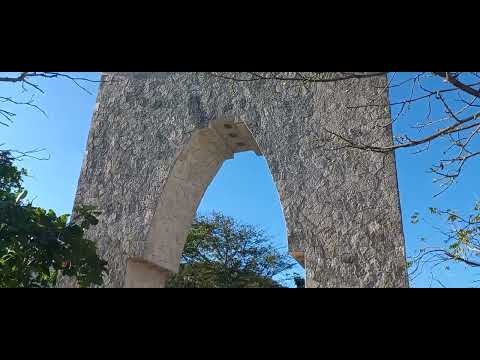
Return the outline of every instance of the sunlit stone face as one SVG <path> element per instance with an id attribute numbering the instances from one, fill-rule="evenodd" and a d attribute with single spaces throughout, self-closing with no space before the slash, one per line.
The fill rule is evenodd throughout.
<path id="1" fill-rule="evenodd" d="M 177 271 L 186 236 L 199 203 L 207 187 L 225 160 L 233 157 L 235 152 L 252 151 L 265 157 L 277 188 L 286 221 L 290 253 L 306 267 L 306 287 L 407 287 L 403 238 L 394 159 L 393 154 L 379 154 L 339 148 L 326 130 L 348 134 L 357 129 L 359 140 L 367 143 L 374 138 L 369 129 L 376 129 L 375 138 L 385 145 L 392 142 L 391 129 L 385 126 L 384 107 L 365 109 L 355 106 L 384 88 L 386 79 L 379 77 L 352 82 L 304 84 L 295 85 L 272 81 L 254 82 L 233 82 L 202 73 L 112 73 L 105 75 L 98 97 L 98 106 L 93 119 L 77 193 L 76 203 L 96 206 L 102 213 L 99 224 L 89 230 L 89 238 L 96 240 L 102 256 L 108 261 L 110 269 L 106 284 L 112 287 L 162 287 L 162 274 Z"/>

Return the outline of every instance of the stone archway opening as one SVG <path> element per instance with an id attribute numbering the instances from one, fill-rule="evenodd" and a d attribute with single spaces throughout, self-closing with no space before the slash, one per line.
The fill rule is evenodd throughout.
<path id="1" fill-rule="evenodd" d="M 149 232 L 143 258 L 131 258 L 127 260 L 125 287 L 164 287 L 170 273 L 176 273 L 180 266 L 180 261 L 187 235 L 199 205 L 209 185 L 217 174 L 225 161 L 233 159 L 235 153 L 252 151 L 258 156 L 263 156 L 260 149 L 249 129 L 244 123 L 225 119 L 210 121 L 209 127 L 196 130 L 191 136 L 187 144 L 180 152 L 170 173 L 160 197 L 152 225 Z"/>
<path id="2" fill-rule="evenodd" d="M 252 226 L 258 230 L 264 231 L 266 243 L 258 246 L 268 245 L 273 247 L 283 256 L 287 255 L 295 266 L 274 276 L 273 280 L 287 287 L 296 287 L 298 283 L 294 282 L 294 275 L 305 278 L 305 270 L 298 258 L 294 261 L 294 253 L 288 244 L 288 228 L 283 208 L 277 187 L 267 160 L 265 156 L 257 156 L 252 150 L 235 154 L 235 158 L 224 163 L 208 188 L 197 210 L 198 218 L 213 220 L 218 213 L 233 219 L 238 226 L 246 225 Z"/>

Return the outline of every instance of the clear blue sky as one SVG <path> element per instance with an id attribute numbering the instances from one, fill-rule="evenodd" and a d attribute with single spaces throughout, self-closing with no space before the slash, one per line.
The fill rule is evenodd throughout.
<path id="1" fill-rule="evenodd" d="M 48 118 L 36 110 L 19 106 L 11 109 L 18 113 L 11 127 L 0 127 L 0 143 L 6 143 L 3 147 L 25 150 L 36 148 L 46 148 L 44 155 L 49 155 L 50 159 L 46 161 L 27 159 L 20 164 L 29 170 L 30 175 L 25 184 L 30 196 L 38 206 L 54 209 L 58 213 L 70 213 L 72 206 L 96 97 L 97 87 L 94 83 L 85 85 L 93 94 L 88 94 L 67 80 L 57 79 L 40 82 L 45 94 L 29 91 L 27 96 L 21 94 L 21 88 L 6 84 L 0 84 L 0 95 L 5 96 L 14 96 L 18 99 L 28 99 L 35 93 L 35 102 L 47 113 Z M 206 214 L 213 210 L 220 211 L 245 223 L 258 225 L 268 232 L 277 246 L 287 248 L 285 224 L 277 193 L 265 160 L 250 152 L 236 155 L 235 159 L 226 162 L 208 189 L 199 208 L 199 213 Z M 418 237 L 425 236 L 433 240 L 437 235 L 431 226 L 423 223 L 415 225 L 410 224 L 410 216 L 416 211 L 424 213 L 429 206 L 454 208 L 461 211 L 469 209 L 480 196 L 478 189 L 478 164 L 473 163 L 465 169 L 460 185 L 434 200 L 433 196 L 439 189 L 432 182 L 432 176 L 427 172 L 434 158 L 434 152 L 412 155 L 412 151 L 406 150 L 397 153 L 397 163 L 407 254 L 411 254 L 423 246 Z M 449 272 L 437 271 L 437 276 L 444 285 L 450 287 L 471 286 L 471 272 L 460 265 L 451 267 Z M 413 287 L 440 286 L 431 280 L 431 275 L 427 272 L 412 283 Z M 98 79 L 99 73 L 83 73 L 74 75 Z M 421 116 L 414 108 L 408 116 Z M 395 131 L 401 131 L 403 122 L 395 126 Z M 406 95 L 401 93 L 393 93 L 392 98 Z M 296 271 L 303 273 L 300 267 Z M 249 181 L 245 181 L 246 173 Z"/>

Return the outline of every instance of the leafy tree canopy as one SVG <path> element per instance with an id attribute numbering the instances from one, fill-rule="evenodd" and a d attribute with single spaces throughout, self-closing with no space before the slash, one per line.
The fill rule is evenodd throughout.
<path id="1" fill-rule="evenodd" d="M 188 236 L 181 260 L 181 264 L 179 273 L 170 277 L 166 287 L 187 288 L 280 288 L 284 286 L 278 278 L 282 276 L 286 276 L 296 263 L 287 253 L 280 251 L 273 246 L 264 232 L 252 226 L 240 224 L 233 219 L 218 213 L 215 213 L 208 217 L 200 217 L 196 219 Z M 296 285 L 302 287 L 301 278 L 297 275 Z"/>
<path id="2" fill-rule="evenodd" d="M 23 169 L 18 169 L 14 164 L 14 158 L 10 151 L 0 151 L 0 288 L 31 287 L 55 287 L 60 271 L 65 275 L 75 277 L 80 287 L 98 286 L 103 283 L 102 276 L 106 269 L 106 262 L 99 258 L 96 253 L 95 243 L 85 238 L 85 232 L 90 226 L 95 225 L 98 221 L 96 217 L 99 213 L 88 207 L 77 208 L 78 222 L 74 223 L 68 222 L 69 214 L 57 216 L 53 210 L 46 211 L 25 200 L 27 193 L 22 184 L 22 178 L 28 173 Z"/>

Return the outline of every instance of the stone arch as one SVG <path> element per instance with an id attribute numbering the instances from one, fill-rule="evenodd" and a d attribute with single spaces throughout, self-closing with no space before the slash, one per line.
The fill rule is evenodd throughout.
<path id="1" fill-rule="evenodd" d="M 127 260 L 126 287 L 163 287 L 170 273 L 174 273 L 178 271 L 181 256 L 186 239 L 197 209 L 208 186 L 216 175 L 225 161 L 234 158 L 235 153 L 247 151 L 253 151 L 258 157 L 263 155 L 253 135 L 245 123 L 224 119 L 210 121 L 208 127 L 195 130 L 177 157 L 159 197 L 158 203 L 147 238 L 142 258 L 131 258 Z"/>
<path id="2" fill-rule="evenodd" d="M 96 240 L 100 255 L 108 261 L 110 271 L 106 279 L 106 287 L 161 287 L 168 272 L 176 270 L 184 236 L 204 191 L 223 161 L 233 156 L 233 152 L 254 149 L 265 157 L 277 188 L 284 213 L 290 253 L 306 268 L 306 287 L 407 287 L 405 255 L 394 155 L 354 151 L 331 142 L 330 131 L 355 136 L 361 142 L 379 141 L 383 144 L 392 144 L 391 127 L 385 127 L 385 118 L 389 116 L 382 107 L 367 110 L 361 106 L 370 96 L 377 96 L 386 101 L 385 95 L 378 92 L 386 85 L 386 78 L 381 77 L 349 83 L 294 85 L 272 81 L 232 83 L 203 73 L 112 73 L 104 76 L 115 81 L 106 81 L 101 84 L 76 195 L 76 204 L 91 204 L 103 211 L 99 224 L 88 231 L 89 238 Z M 238 137 L 228 135 L 232 129 L 238 130 Z"/>

